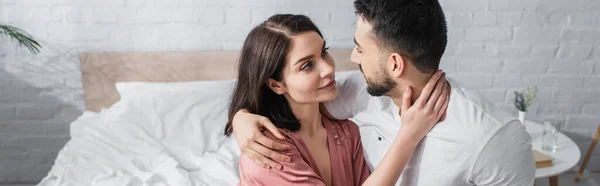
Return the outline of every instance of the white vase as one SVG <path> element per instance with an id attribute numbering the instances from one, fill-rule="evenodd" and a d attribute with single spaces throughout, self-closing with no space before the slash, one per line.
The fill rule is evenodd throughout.
<path id="1" fill-rule="evenodd" d="M 524 124 L 525 120 L 525 117 L 527 112 L 523 111 L 518 111 L 518 118 L 521 123 Z"/>

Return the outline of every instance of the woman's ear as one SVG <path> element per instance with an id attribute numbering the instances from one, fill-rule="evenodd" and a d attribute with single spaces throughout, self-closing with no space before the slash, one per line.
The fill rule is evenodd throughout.
<path id="1" fill-rule="evenodd" d="M 273 79 L 269 78 L 266 83 L 268 87 L 276 93 L 280 95 L 284 94 L 285 93 L 285 89 L 282 83 L 279 82 Z"/>

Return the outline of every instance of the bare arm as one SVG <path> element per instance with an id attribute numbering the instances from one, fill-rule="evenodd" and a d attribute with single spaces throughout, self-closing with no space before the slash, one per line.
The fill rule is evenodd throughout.
<path id="1" fill-rule="evenodd" d="M 430 80 L 421 93 L 421 94 L 412 106 L 411 101 L 412 89 L 409 87 L 403 95 L 403 100 L 401 108 L 402 118 L 402 126 L 395 139 L 382 160 L 372 173 L 362 185 L 374 185 L 379 186 L 394 185 L 399 177 L 420 140 L 427 134 L 440 119 L 447 107 L 449 95 L 449 89 L 446 85 L 446 81 L 442 72 L 437 72 Z"/>
<path id="2" fill-rule="evenodd" d="M 239 166 L 240 170 L 240 186 L 251 186 L 274 185 L 286 185 L 309 186 L 325 186 L 325 184 L 319 176 L 303 158 L 300 152 L 291 139 L 283 139 L 285 140 L 276 139 L 275 136 L 265 131 L 267 138 L 272 139 L 279 143 L 285 144 L 291 147 L 289 150 L 281 151 L 281 152 L 293 158 L 290 162 L 277 161 L 285 167 L 285 169 L 266 169 L 261 166 L 259 166 L 255 160 L 251 160 L 248 156 L 244 155 L 240 158 Z"/>
<path id="3" fill-rule="evenodd" d="M 246 110 L 240 110 L 235 115 L 233 119 L 232 126 L 236 139 L 242 153 L 257 164 L 265 168 L 269 169 L 271 168 L 282 169 L 282 165 L 274 160 L 277 160 L 283 162 L 290 162 L 291 158 L 288 156 L 279 152 L 291 149 L 289 145 L 275 141 L 265 136 L 261 131 L 266 130 L 270 131 L 276 137 L 279 139 L 284 139 L 284 136 L 279 131 L 275 125 L 271 123 L 269 119 L 265 117 L 247 112 Z"/>

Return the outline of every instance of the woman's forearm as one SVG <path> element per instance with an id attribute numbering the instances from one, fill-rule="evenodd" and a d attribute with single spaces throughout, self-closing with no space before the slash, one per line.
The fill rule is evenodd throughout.
<path id="1" fill-rule="evenodd" d="M 391 186 L 395 184 L 416 147 L 419 141 L 417 141 L 411 138 L 410 135 L 405 135 L 401 132 L 399 132 L 395 139 L 382 160 L 372 173 L 363 184 L 365 186 Z"/>

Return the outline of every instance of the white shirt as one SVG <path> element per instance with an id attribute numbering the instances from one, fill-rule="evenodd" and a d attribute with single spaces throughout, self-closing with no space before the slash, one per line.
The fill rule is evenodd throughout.
<path id="1" fill-rule="evenodd" d="M 513 116 L 500 109 L 476 92 L 468 90 L 451 78 L 447 78 L 452 90 L 448 106 L 446 119 L 435 126 L 421 142 L 417 147 L 399 179 L 396 185 L 409 186 L 436 186 L 449 185 L 464 186 L 468 185 L 521 186 L 530 186 L 534 184 L 535 168 L 532 152 L 531 138 L 522 124 Z M 337 99 L 324 105 L 333 117 L 341 119 L 349 118 L 359 126 L 366 159 L 372 171 L 378 165 L 393 141 L 401 125 L 398 108 L 389 97 L 374 97 L 369 95 L 366 90 L 367 86 L 364 77 L 360 72 L 355 71 L 336 78 L 339 94 Z"/>

